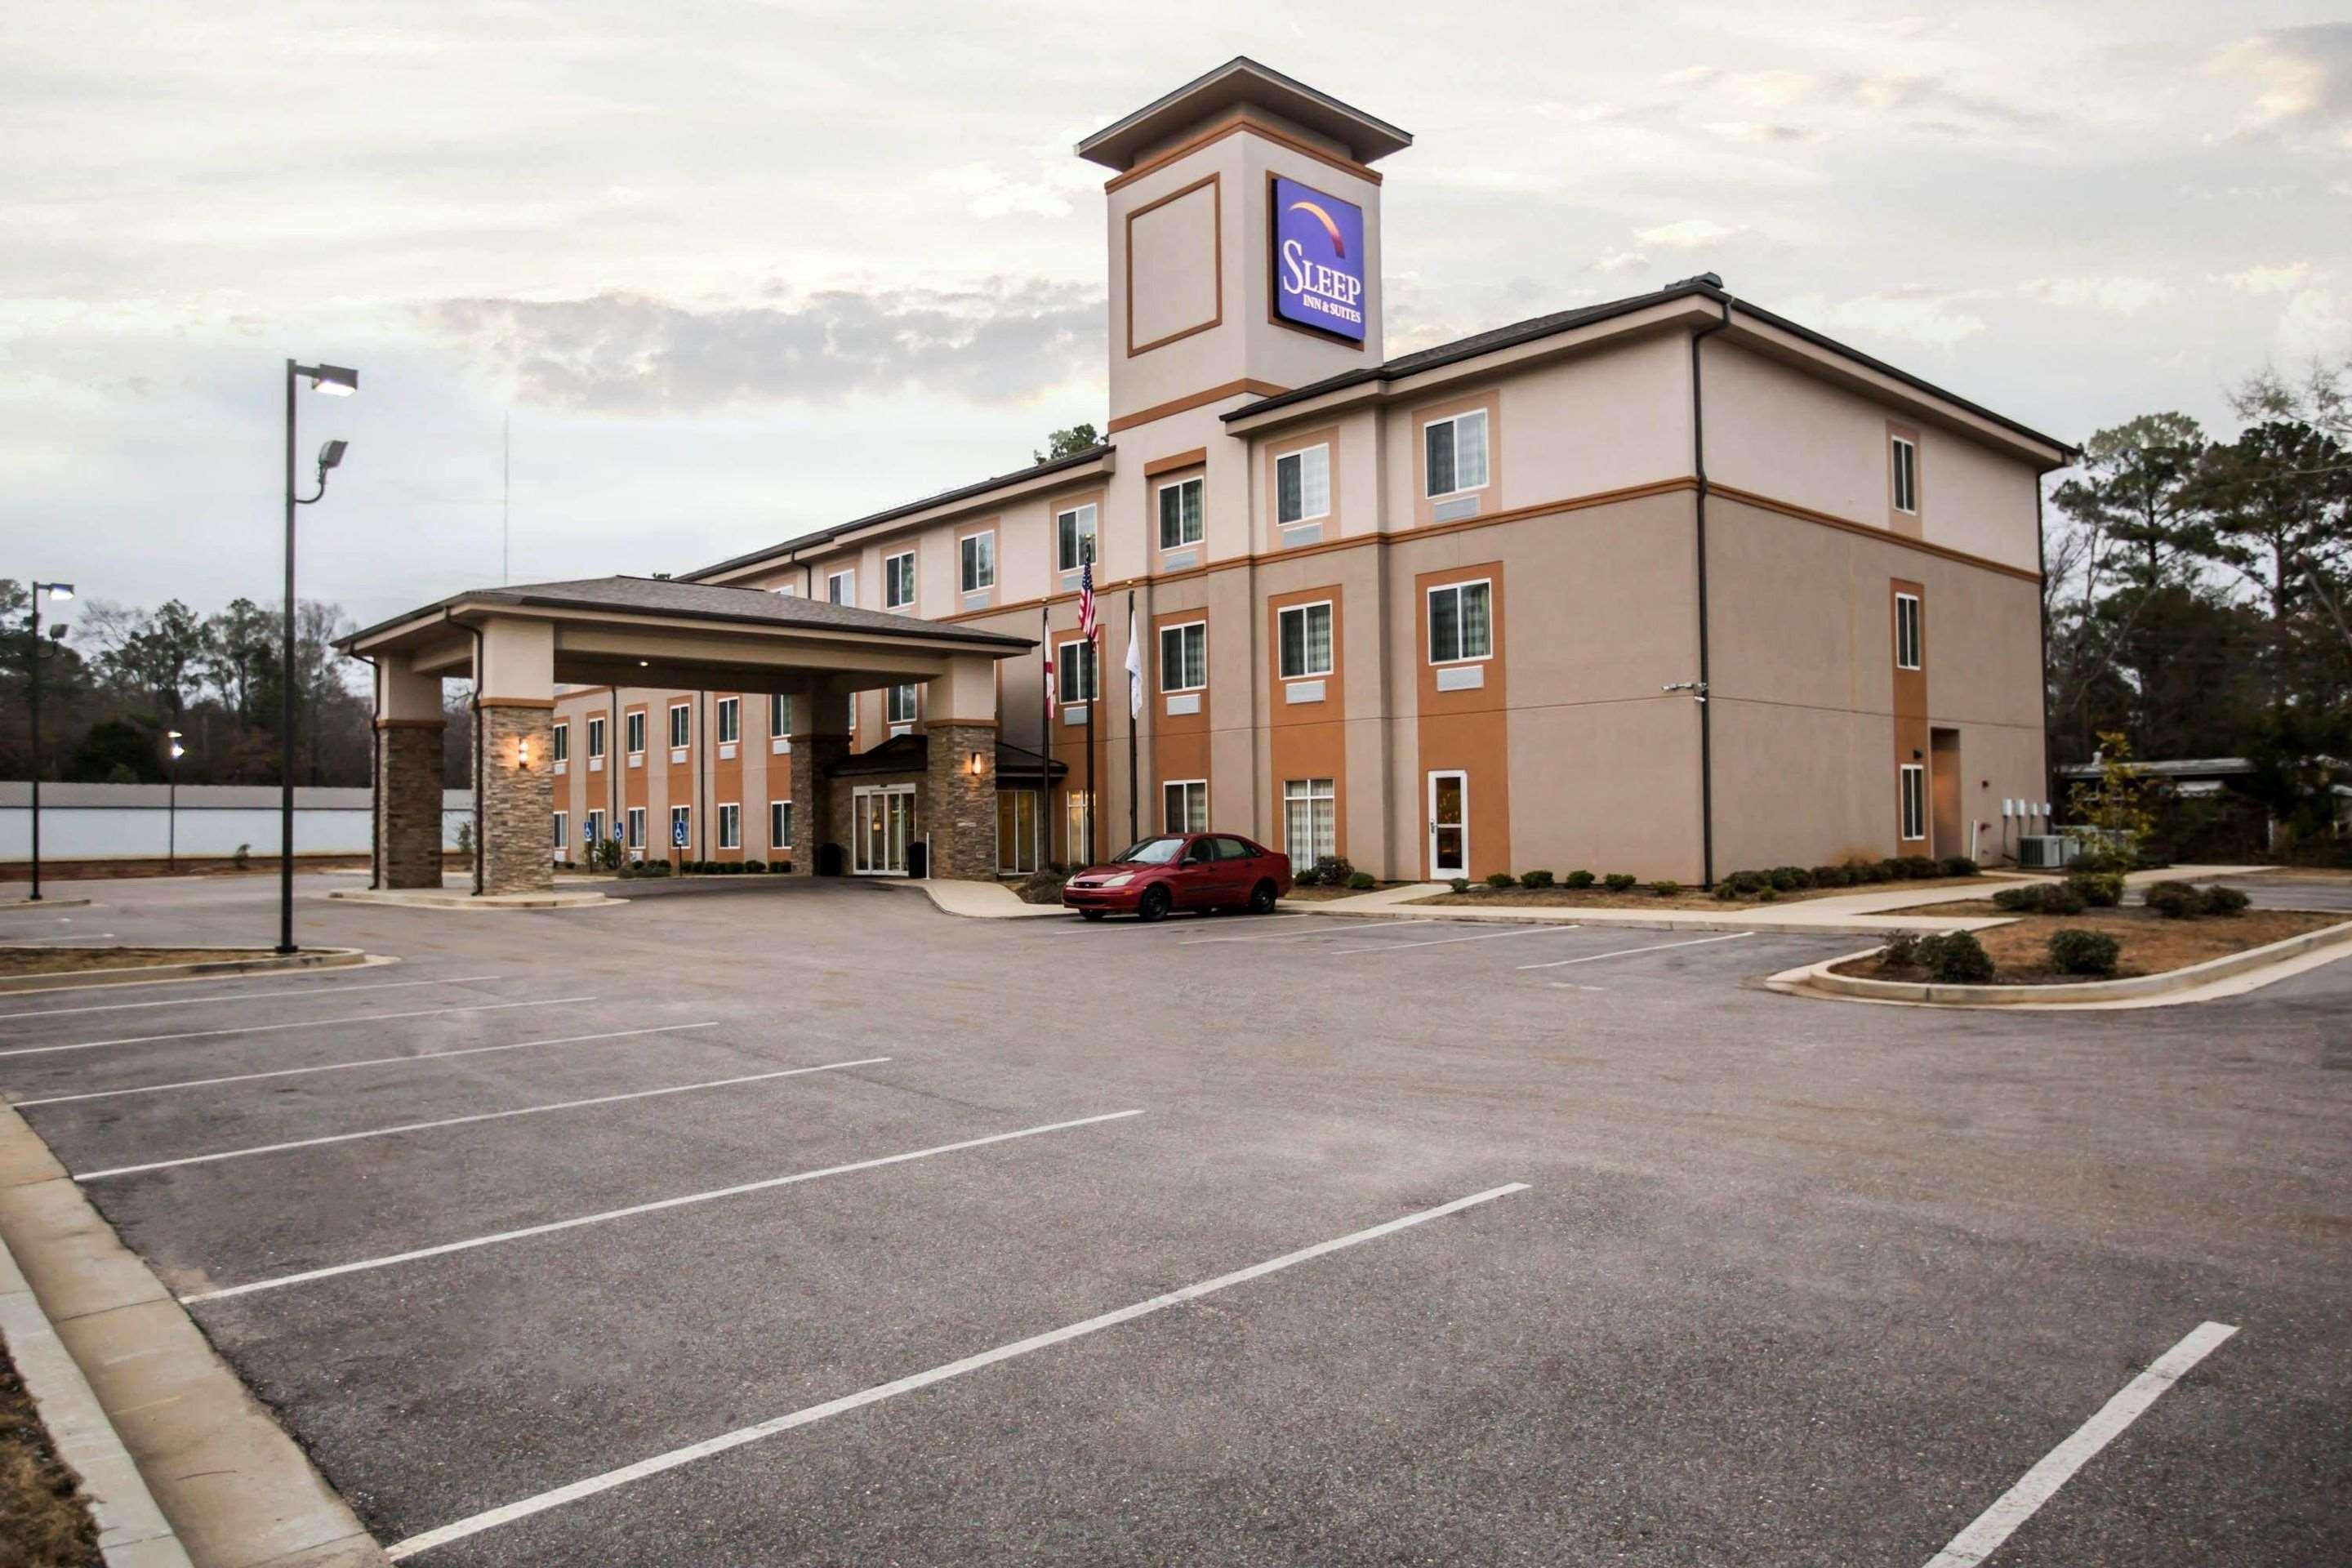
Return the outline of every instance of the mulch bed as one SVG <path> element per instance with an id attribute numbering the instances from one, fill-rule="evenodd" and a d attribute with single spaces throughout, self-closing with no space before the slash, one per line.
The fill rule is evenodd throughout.
<path id="1" fill-rule="evenodd" d="M 1686 886 L 1674 895 L 1661 895 L 1644 887 L 1615 893 L 1598 886 L 1579 889 L 1558 887 L 1533 889 L 1518 887 L 1496 890 L 1480 884 L 1465 893 L 1446 892 L 1412 901 L 1417 906 L 1544 907 L 1734 910 L 1760 904 L 1755 897 L 1727 900 L 1717 899 L 1710 893 Z M 1779 892 L 1774 904 L 1868 894 L 1935 889 L 1958 886 L 1981 885 L 1985 879 L 1973 877 L 1927 879 Z"/>
<path id="2" fill-rule="evenodd" d="M 2345 922 L 2347 915 L 2252 909 L 2237 916 L 2174 920 L 2141 906 L 2090 910 L 2080 916 L 2012 915 L 1986 900 L 1932 905 L 1898 912 L 1949 918 L 1989 917 L 2010 919 L 2013 923 L 1974 932 L 1996 966 L 1993 984 L 2051 984 L 2158 973 L 2186 967 Z M 2119 943 L 2118 963 L 2113 976 L 2090 976 L 2057 972 L 2050 966 L 2046 945 L 2052 933 L 2063 929 L 2091 930 L 2113 936 Z M 1917 982 L 1929 978 L 1917 969 L 1888 969 L 1874 956 L 1837 964 L 1835 972 L 1867 978 Z"/>
<path id="3" fill-rule="evenodd" d="M 4 1347 L 0 1347 L 0 1561 L 16 1568 L 102 1568 L 97 1529 L 79 1496 L 76 1475 L 58 1459 Z"/>
<path id="4" fill-rule="evenodd" d="M 0 946 L 0 975 L 78 973 L 161 965 L 260 959 L 275 956 L 272 949 L 127 947 L 89 948 Z"/>

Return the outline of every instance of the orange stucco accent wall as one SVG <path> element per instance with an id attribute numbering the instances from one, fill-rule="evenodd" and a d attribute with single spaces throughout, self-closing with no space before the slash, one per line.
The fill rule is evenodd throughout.
<path id="1" fill-rule="evenodd" d="M 1426 816 L 1428 775 L 1435 770 L 1459 770 L 1466 774 L 1469 875 L 1475 879 L 1514 868 L 1510 845 L 1509 750 L 1504 567 L 1498 560 L 1417 574 L 1413 580 L 1420 773 Z M 1482 663 L 1484 684 L 1476 689 L 1448 691 L 1438 688 L 1439 667 L 1431 663 L 1429 595 L 1433 588 L 1478 581 L 1491 583 L 1491 656 Z M 1431 876 L 1428 835 L 1423 833 L 1420 848 L 1421 875 Z"/>
<path id="2" fill-rule="evenodd" d="M 1895 855 L 1930 853 L 1927 840 L 1902 838 L 1901 770 L 1906 764 L 1927 766 L 1929 762 L 1929 736 L 1927 670 L 1929 637 L 1924 587 L 1917 582 L 1892 578 L 1887 596 L 1889 664 L 1891 668 L 1894 760 L 1891 782 Z M 1919 669 L 1905 669 L 1895 663 L 1897 598 L 1905 594 L 1919 597 Z"/>
<path id="3" fill-rule="evenodd" d="M 1283 784 L 1288 780 L 1329 777 L 1335 784 L 1334 846 L 1339 856 L 1348 855 L 1348 796 L 1343 689 L 1347 657 L 1342 589 L 1336 584 L 1268 596 L 1266 603 L 1267 742 L 1271 772 L 1271 837 L 1279 841 L 1287 838 Z M 1326 601 L 1331 605 L 1331 670 L 1328 675 L 1302 678 L 1322 680 L 1325 693 L 1321 700 L 1289 702 L 1281 666 L 1280 617 L 1284 608 Z M 1313 860 L 1306 847 L 1293 847 L 1285 842 L 1278 844 L 1300 869 Z"/>

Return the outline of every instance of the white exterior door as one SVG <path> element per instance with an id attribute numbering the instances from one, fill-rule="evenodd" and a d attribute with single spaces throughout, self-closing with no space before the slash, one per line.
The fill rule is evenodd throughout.
<path id="1" fill-rule="evenodd" d="M 906 875 L 906 851 L 912 837 L 915 814 L 913 785 L 897 785 L 855 790 L 854 811 L 856 847 L 855 872 L 860 875 Z"/>
<path id="2" fill-rule="evenodd" d="M 1435 880 L 1468 876 L 1467 774 L 1460 771 L 1433 771 L 1427 774 L 1429 876 Z"/>

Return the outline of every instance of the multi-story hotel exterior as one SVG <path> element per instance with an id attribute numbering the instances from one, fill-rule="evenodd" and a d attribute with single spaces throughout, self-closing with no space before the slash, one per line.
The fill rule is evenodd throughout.
<path id="1" fill-rule="evenodd" d="M 1399 879 L 1577 866 L 1696 882 L 1738 868 L 1898 854 L 1995 854 L 2043 789 L 2038 477 L 2071 458 L 2065 446 L 1739 300 L 1711 275 L 1391 359 L 1383 355 L 1380 160 L 1410 145 L 1404 132 L 1246 60 L 1236 60 L 1086 140 L 1077 153 L 1108 167 L 1109 408 L 1104 445 L 681 574 L 677 582 L 810 599 L 1044 644 L 995 662 L 997 868 L 1086 858 L 1089 776 L 1100 853 L 1162 827 L 1214 826 Z M 819 824 L 793 823 L 793 736 L 839 729 L 764 692 L 570 687 L 554 698 L 554 859 L 619 824 L 635 849 L 666 855 L 678 824 L 696 859 L 775 859 L 836 840 L 846 870 L 897 871 L 929 832 L 939 748 L 924 748 L 930 689 L 919 682 L 848 695 L 847 739 L 814 765 L 842 796 Z M 1091 562 L 1101 622 L 1099 669 L 1077 638 L 1078 584 Z M 1134 721 L 1121 663 L 1138 632 L 1145 691 Z M 1062 706 L 1045 719 L 1043 657 L 1056 659 Z"/>

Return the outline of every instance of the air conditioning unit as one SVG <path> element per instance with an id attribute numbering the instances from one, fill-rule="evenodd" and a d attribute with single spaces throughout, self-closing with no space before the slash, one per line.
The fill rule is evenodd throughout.
<path id="1" fill-rule="evenodd" d="M 2019 840 L 2018 863 L 2021 869 L 2060 870 L 2074 859 L 2077 850 L 2074 841 L 2068 837 L 2058 835 L 2021 836 Z"/>

